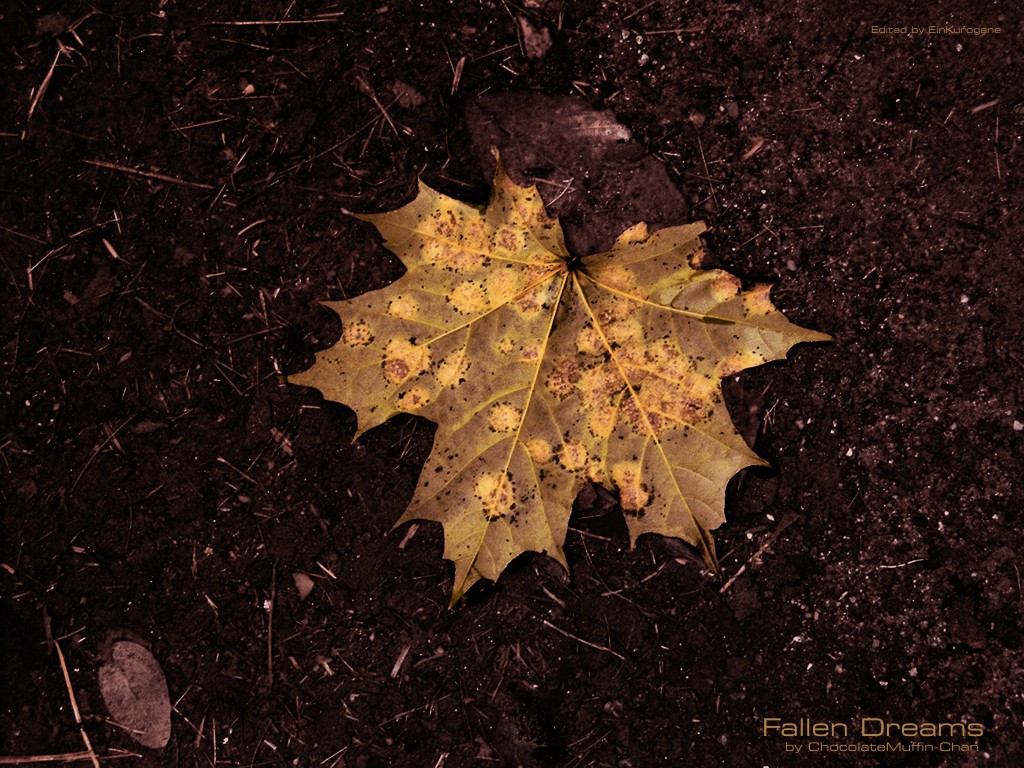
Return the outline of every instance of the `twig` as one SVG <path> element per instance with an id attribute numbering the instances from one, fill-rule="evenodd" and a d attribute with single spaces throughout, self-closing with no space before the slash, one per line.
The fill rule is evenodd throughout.
<path id="1" fill-rule="evenodd" d="M 28 235 L 22 233 L 4 226 L 0 226 L 0 229 L 11 234 L 28 240 L 44 246 L 49 245 L 46 242 L 35 237 Z"/>
<path id="2" fill-rule="evenodd" d="M 634 11 L 628 15 L 622 18 L 622 21 L 627 21 L 637 16 L 650 8 L 656 4 L 658 0 L 653 0 Z"/>
<path id="3" fill-rule="evenodd" d="M 275 326 L 261 331 L 254 332 L 237 337 L 222 343 L 220 346 L 224 347 L 232 345 L 248 339 L 265 335 L 278 331 L 285 326 Z"/>
<path id="4" fill-rule="evenodd" d="M 406 644 L 402 649 L 397 658 L 390 673 L 390 677 L 393 679 L 398 677 L 400 670 L 408 655 L 411 649 L 411 645 Z"/>
<path id="5" fill-rule="evenodd" d="M 172 131 L 181 132 L 228 121 L 236 118 L 230 116 L 224 117 L 202 122 L 194 123 L 178 127 L 171 128 Z"/>
<path id="6" fill-rule="evenodd" d="M 666 29 L 659 29 L 647 30 L 643 32 L 643 36 L 671 35 L 685 34 L 695 34 L 704 32 L 707 26 L 695 26 L 693 27 Z"/>
<path id="7" fill-rule="evenodd" d="M 33 98 L 28 110 L 28 119 L 31 119 L 32 115 L 45 94 L 50 84 L 57 64 L 61 56 L 66 54 L 67 50 L 64 45 L 58 41 L 58 49 L 48 71 Z"/>
<path id="8" fill-rule="evenodd" d="M 77 761 L 91 759 L 91 753 L 84 751 L 78 752 L 50 755 L 28 756 L 6 756 L 0 757 L 0 765 L 18 765 L 30 763 Z"/>
<path id="9" fill-rule="evenodd" d="M 739 245 L 734 249 L 737 251 L 742 248 L 747 244 L 755 240 L 763 234 L 767 232 L 774 234 L 768 227 L 764 227 L 762 230 Z"/>
<path id="10" fill-rule="evenodd" d="M 85 746 L 87 755 L 95 768 L 100 768 L 100 764 L 83 725 L 80 713 L 74 693 L 66 663 L 61 649 L 59 643 L 55 641 L 54 646 L 57 652 L 59 661 L 70 699 L 74 716 Z"/>
<path id="11" fill-rule="evenodd" d="M 695 128 L 698 145 L 702 160 L 706 177 L 710 177 L 708 166 L 699 133 Z M 713 184 L 709 184 L 709 189 L 711 193 L 712 200 L 714 201 L 716 213 L 721 210 L 720 206 L 717 200 Z"/>
<path id="12" fill-rule="evenodd" d="M 112 244 L 104 237 L 101 241 L 104 246 L 113 259 L 120 261 L 126 261 L 118 253 Z"/>
<path id="13" fill-rule="evenodd" d="M 111 432 L 106 439 L 96 448 L 75 480 L 68 492 L 68 498 L 72 495 L 78 484 L 93 461 L 108 444 L 113 441 L 117 434 L 131 421 L 135 418 L 134 414 L 127 419 L 116 429 Z"/>
<path id="14" fill-rule="evenodd" d="M 464 54 L 453 68 L 453 79 L 451 89 L 451 95 L 454 96 L 458 89 L 467 58 Z"/>
<path id="15" fill-rule="evenodd" d="M 765 140 L 763 137 L 757 137 L 750 149 L 747 150 L 741 158 L 741 161 L 747 161 L 763 147 Z"/>
<path id="16" fill-rule="evenodd" d="M 267 677 L 265 685 L 266 692 L 270 694 L 273 684 L 273 626 L 274 604 L 276 596 L 276 577 L 277 563 L 275 559 L 272 569 L 272 574 L 268 612 L 267 647 Z"/>
<path id="17" fill-rule="evenodd" d="M 259 225 L 268 221 L 268 218 L 262 218 L 255 221 L 244 227 L 236 233 L 239 236 Z"/>
<path id="18" fill-rule="evenodd" d="M 745 571 L 748 565 L 760 557 L 772 544 L 789 525 L 796 521 L 797 516 L 792 514 L 787 514 L 773 532 L 766 537 L 759 548 L 737 571 L 725 584 L 720 590 L 720 593 L 725 593 L 731 586 Z"/>
<path id="19" fill-rule="evenodd" d="M 216 460 L 230 468 L 246 480 L 254 485 L 258 486 L 265 489 L 262 483 L 251 476 L 234 465 L 225 458 L 219 455 Z"/>
<path id="20" fill-rule="evenodd" d="M 544 619 L 543 624 L 561 634 L 596 650 L 608 653 L 624 661 L 626 660 L 624 656 L 607 647 L 596 644 L 570 633 L 558 627 Z"/>
<path id="21" fill-rule="evenodd" d="M 291 25 L 310 24 L 329 23 L 335 21 L 344 14 L 336 13 L 308 19 L 287 20 L 287 19 L 276 20 L 272 19 L 268 20 L 213 21 L 207 22 L 201 26 L 248 26 L 271 25 Z"/>
<path id="22" fill-rule="evenodd" d="M 34 764 L 52 762 L 70 762 L 90 760 L 94 757 L 93 753 L 82 751 L 69 753 L 48 755 L 16 756 L 0 756 L 0 765 L 15 765 Z M 143 757 L 138 753 L 126 752 L 122 754 L 110 754 L 104 755 L 104 761 L 116 758 Z"/>
<path id="23" fill-rule="evenodd" d="M 412 523 L 398 546 L 398 550 L 404 550 L 409 542 L 418 530 L 418 523 Z"/>
<path id="24" fill-rule="evenodd" d="M 995 121 L 994 151 L 995 165 L 998 180 L 1002 180 L 1000 161 L 998 149 L 999 137 L 999 117 L 997 114 Z"/>
<path id="25" fill-rule="evenodd" d="M 90 165 L 109 169 L 175 184 L 196 188 L 210 190 L 216 189 L 213 185 L 185 180 L 159 173 L 147 171 L 113 163 L 102 161 L 85 159 L 83 162 Z"/>
<path id="26" fill-rule="evenodd" d="M 915 564 L 920 562 L 924 562 L 925 558 L 916 558 L 918 559 L 913 559 L 906 562 L 897 564 L 880 565 L 876 566 L 880 569 L 896 569 L 906 567 L 910 565 Z"/>
<path id="27" fill-rule="evenodd" d="M 366 79 L 361 76 L 356 76 L 356 82 L 365 95 L 366 95 L 373 101 L 396 136 L 400 137 L 399 131 L 384 106 L 378 99 L 373 88 Z"/>

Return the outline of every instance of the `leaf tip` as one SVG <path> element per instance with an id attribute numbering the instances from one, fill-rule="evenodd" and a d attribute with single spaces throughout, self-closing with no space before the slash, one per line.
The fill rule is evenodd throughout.
<path id="1" fill-rule="evenodd" d="M 650 235 L 646 222 L 641 221 L 623 231 L 618 237 L 613 247 L 622 247 L 642 243 L 648 239 Z"/>
<path id="2" fill-rule="evenodd" d="M 454 607 L 468 591 L 481 577 L 473 566 L 465 566 L 463 562 L 455 561 L 456 571 L 451 598 L 449 604 L 449 610 L 453 609 Z"/>
<path id="3" fill-rule="evenodd" d="M 553 552 L 548 552 L 549 556 L 556 560 L 568 574 L 569 570 L 569 567 L 567 559 L 565 555 L 564 548 L 558 545 Z"/>
<path id="4" fill-rule="evenodd" d="M 507 173 L 500 151 L 496 146 L 491 146 L 491 152 L 495 160 L 494 183 L 493 181 L 492 195 L 498 188 L 499 184 L 503 185 L 507 187 L 511 184 L 511 180 Z"/>
<path id="5" fill-rule="evenodd" d="M 309 374 L 312 369 L 306 369 L 308 370 L 298 372 L 291 374 L 284 374 L 284 383 L 295 386 L 310 387 L 313 385 L 307 383 Z"/>
<path id="6" fill-rule="evenodd" d="M 798 344 L 819 343 L 836 344 L 840 343 L 835 337 L 829 334 L 798 326 L 799 336 L 792 342 L 792 347 Z"/>
<path id="7" fill-rule="evenodd" d="M 723 581 L 723 576 L 720 564 L 715 549 L 714 541 L 706 528 L 695 520 L 697 524 L 699 541 L 698 539 L 697 547 L 703 560 L 713 574 L 719 581 Z"/>

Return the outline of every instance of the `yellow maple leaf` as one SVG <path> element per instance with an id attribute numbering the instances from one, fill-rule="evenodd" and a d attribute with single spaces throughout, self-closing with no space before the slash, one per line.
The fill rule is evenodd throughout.
<path id="1" fill-rule="evenodd" d="M 495 580 L 514 558 L 525 551 L 545 552 L 566 567 L 563 547 L 574 496 L 590 480 L 618 493 L 633 544 L 644 532 L 676 537 L 695 545 L 710 568 L 719 573 L 710 531 L 722 524 L 727 481 L 742 467 L 763 463 L 735 430 L 721 397 L 722 378 L 784 356 L 792 345 L 831 337 L 793 325 L 771 305 L 766 284 L 742 291 L 739 279 L 724 271 L 700 269 L 702 222 L 650 232 L 641 223 L 624 232 L 609 251 L 577 259 L 567 253 L 559 223 L 547 215 L 536 187 L 522 188 L 507 178 L 499 159 L 490 203 L 482 209 L 443 195 L 421 184 L 414 201 L 392 212 L 357 216 L 374 224 L 408 271 L 392 285 L 349 300 L 326 303 L 343 321 L 339 343 L 318 354 L 313 368 L 289 378 L 355 410 L 360 434 L 400 412 L 422 415 L 438 424 L 435 440 L 411 504 L 397 524 L 420 518 L 443 524 L 446 557 L 456 564 L 452 604 L 479 578 Z"/>

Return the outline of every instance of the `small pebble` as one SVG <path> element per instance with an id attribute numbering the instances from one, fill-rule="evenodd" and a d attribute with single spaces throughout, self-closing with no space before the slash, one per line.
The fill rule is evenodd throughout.
<path id="1" fill-rule="evenodd" d="M 306 574 L 299 572 L 295 572 L 293 575 L 293 579 L 297 590 L 299 594 L 300 600 L 305 600 L 311 592 L 314 586 L 313 580 Z"/>

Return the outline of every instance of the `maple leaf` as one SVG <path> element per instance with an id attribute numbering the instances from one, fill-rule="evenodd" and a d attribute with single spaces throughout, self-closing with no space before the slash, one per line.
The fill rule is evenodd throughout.
<path id="1" fill-rule="evenodd" d="M 356 411 L 359 435 L 400 412 L 422 415 L 438 424 L 434 444 L 410 505 L 397 524 L 420 518 L 443 524 L 446 557 L 456 565 L 452 604 L 479 578 L 495 580 L 514 558 L 525 551 L 545 552 L 567 568 L 563 547 L 573 500 L 586 481 L 617 491 L 632 541 L 649 532 L 680 538 L 696 547 L 712 570 L 719 573 L 710 532 L 724 522 L 725 485 L 739 469 L 764 463 L 736 432 L 722 399 L 721 381 L 735 372 L 783 357 L 795 343 L 831 340 L 829 336 L 793 325 L 771 304 L 767 284 L 743 291 L 739 279 L 723 270 L 700 270 L 702 222 L 649 232 L 643 223 L 624 231 L 609 251 L 576 259 L 567 252 L 558 220 L 548 217 L 536 187 L 522 188 L 508 178 L 499 159 L 490 202 L 482 208 L 447 197 L 421 183 L 415 200 L 392 212 L 356 215 L 374 225 L 408 271 L 392 285 L 349 300 L 324 303 L 343 320 L 338 344 L 318 354 L 314 367 L 288 380 L 312 388 Z"/>

